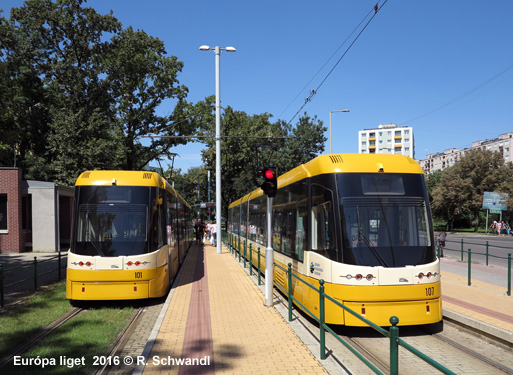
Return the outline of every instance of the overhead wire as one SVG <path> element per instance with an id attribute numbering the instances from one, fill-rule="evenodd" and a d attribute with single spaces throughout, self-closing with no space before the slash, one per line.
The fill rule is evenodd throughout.
<path id="1" fill-rule="evenodd" d="M 475 86 L 469 90 L 450 100 L 444 104 L 429 111 L 410 120 L 401 123 L 398 125 L 402 125 L 416 121 L 422 118 L 426 117 L 447 107 L 457 102 L 470 95 L 488 85 L 507 72 L 513 69 L 513 64 L 507 67 L 501 71 L 495 74 L 489 78 Z"/>
<path id="2" fill-rule="evenodd" d="M 327 74 L 321 82 L 315 89 L 311 89 L 308 97 L 305 98 L 305 101 L 299 109 L 294 115 L 288 122 L 287 125 L 289 125 L 294 119 L 313 98 L 317 93 L 320 88 L 325 82 L 341 61 L 347 54 L 377 14 L 383 7 L 386 4 L 388 0 L 386 0 L 379 7 L 379 2 L 375 4 L 373 8 L 364 18 L 360 23 L 350 35 L 334 53 L 335 55 L 338 51 L 346 42 L 354 33 L 358 28 L 371 13 L 372 15 L 365 25 L 351 43 L 346 49 L 342 55 Z M 328 62 L 334 56 L 332 55 L 320 70 L 321 70 L 326 66 Z M 313 77 L 307 85 L 313 81 Z M 299 93 L 294 100 L 300 95 Z M 319 71 L 314 77 L 318 75 Z M 301 92 L 305 91 L 303 89 Z M 374 14 L 371 12 L 374 11 Z"/>

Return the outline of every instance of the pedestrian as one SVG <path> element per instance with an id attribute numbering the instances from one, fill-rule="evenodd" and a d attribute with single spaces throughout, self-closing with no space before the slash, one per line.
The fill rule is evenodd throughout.
<path id="1" fill-rule="evenodd" d="M 217 246 L 217 225 L 215 221 L 212 225 L 212 231 L 213 241 L 214 246 Z"/>
<path id="2" fill-rule="evenodd" d="M 195 219 L 195 225 L 194 225 L 196 236 L 196 244 L 200 244 L 202 242 L 203 230 L 202 231 L 203 226 L 201 220 L 197 219 L 196 221 Z"/>

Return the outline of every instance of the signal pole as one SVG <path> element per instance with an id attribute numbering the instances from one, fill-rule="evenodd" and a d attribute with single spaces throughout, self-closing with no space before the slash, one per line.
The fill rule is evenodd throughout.
<path id="1" fill-rule="evenodd" d="M 274 264 L 272 242 L 272 209 L 273 197 L 269 196 L 267 198 L 267 229 L 268 227 L 267 236 L 267 247 L 265 253 L 266 260 L 265 263 L 265 306 L 269 307 L 273 306 L 273 269 Z"/>
<path id="2" fill-rule="evenodd" d="M 263 181 L 260 187 L 267 196 L 267 247 L 265 253 L 266 260 L 265 263 L 265 306 L 269 307 L 273 306 L 273 280 L 274 260 L 272 244 L 272 210 L 273 198 L 275 197 L 277 189 L 277 169 L 271 166 L 262 170 L 261 174 Z"/>

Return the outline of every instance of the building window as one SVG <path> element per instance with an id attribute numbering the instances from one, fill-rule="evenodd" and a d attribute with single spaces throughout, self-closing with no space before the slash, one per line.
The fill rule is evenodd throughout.
<path id="1" fill-rule="evenodd" d="M 0 194 L 0 232 L 7 232 L 8 227 L 7 226 L 7 194 Z"/>
<path id="2" fill-rule="evenodd" d="M 407 128 L 405 131 L 404 129 L 404 134 L 409 134 L 409 130 Z"/>

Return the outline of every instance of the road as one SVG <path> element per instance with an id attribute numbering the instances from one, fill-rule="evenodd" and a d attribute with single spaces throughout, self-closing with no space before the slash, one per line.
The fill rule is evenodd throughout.
<path id="1" fill-rule="evenodd" d="M 513 253 L 513 237 L 501 237 L 493 235 L 455 234 L 448 234 L 446 244 L 441 264 L 442 271 L 452 272 L 467 277 L 468 275 L 468 251 L 470 248 L 471 256 L 471 278 L 501 286 L 507 288 L 508 278 L 508 254 Z M 487 242 L 488 244 L 488 267 L 486 262 Z M 463 239 L 463 263 L 461 257 L 462 241 Z"/>

